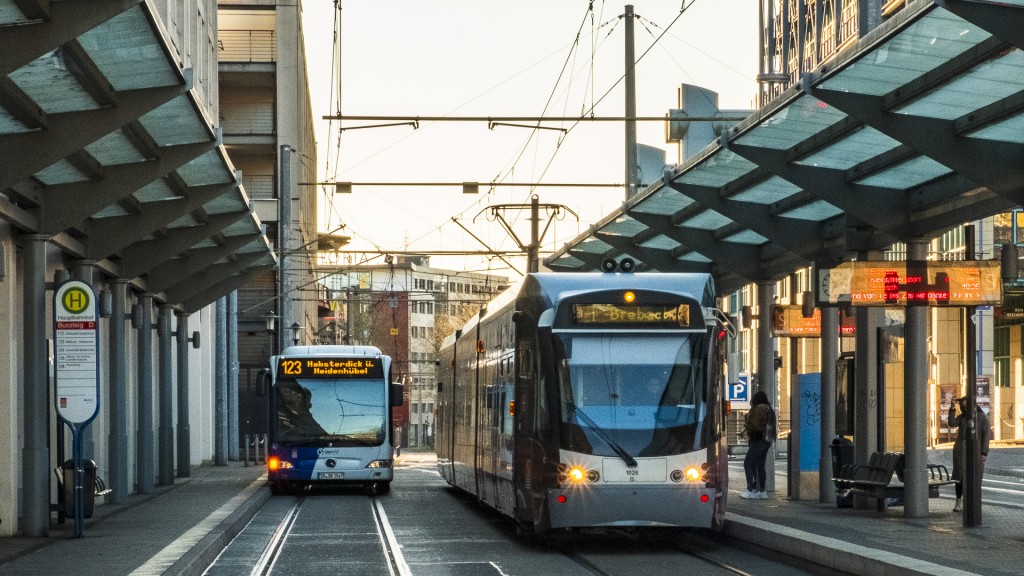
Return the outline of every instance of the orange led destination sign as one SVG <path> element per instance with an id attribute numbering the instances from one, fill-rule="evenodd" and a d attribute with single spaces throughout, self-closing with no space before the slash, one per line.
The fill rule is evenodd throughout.
<path id="1" fill-rule="evenodd" d="M 846 262 L 835 268 L 819 271 L 819 302 L 848 303 L 855 306 L 979 306 L 1000 304 L 1002 300 L 1002 284 L 1000 263 L 996 261 L 934 261 L 918 262 L 857 261 Z"/>
<path id="2" fill-rule="evenodd" d="M 821 334 L 821 309 L 816 308 L 812 317 L 808 318 L 803 316 L 802 307 L 798 305 L 773 305 L 772 310 L 773 319 L 772 328 L 773 337 L 803 337 L 818 338 Z M 840 333 L 845 336 L 852 336 L 855 332 L 854 317 L 841 313 L 840 322 Z M 835 308 L 831 308 L 829 313 L 835 313 Z"/>

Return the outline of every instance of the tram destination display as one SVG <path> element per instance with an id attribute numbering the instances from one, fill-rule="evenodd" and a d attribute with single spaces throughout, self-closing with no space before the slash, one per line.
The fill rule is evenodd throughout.
<path id="1" fill-rule="evenodd" d="M 623 304 L 601 303 L 577 303 L 572 305 L 572 316 L 574 324 L 581 325 L 612 326 L 617 325 L 641 325 L 651 327 L 664 327 L 685 328 L 691 326 L 690 304 Z"/>

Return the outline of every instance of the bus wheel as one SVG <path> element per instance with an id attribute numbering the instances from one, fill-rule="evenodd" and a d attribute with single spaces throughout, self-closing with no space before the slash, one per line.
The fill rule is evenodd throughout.
<path id="1" fill-rule="evenodd" d="M 391 488 L 390 481 L 381 481 L 379 482 L 372 482 L 367 485 L 368 492 L 372 495 L 381 495 L 389 493 Z"/>

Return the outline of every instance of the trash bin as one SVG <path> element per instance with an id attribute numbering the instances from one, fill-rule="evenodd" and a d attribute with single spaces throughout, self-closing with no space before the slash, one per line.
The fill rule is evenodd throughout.
<path id="1" fill-rule="evenodd" d="M 855 457 L 854 444 L 851 440 L 844 437 L 835 437 L 830 446 L 832 465 L 832 474 L 834 478 L 843 477 L 843 468 L 846 466 L 853 466 Z M 852 494 L 848 494 L 848 490 L 842 490 L 837 487 L 836 503 L 838 508 L 847 508 L 852 507 Z"/>
<path id="2" fill-rule="evenodd" d="M 83 518 L 89 518 L 93 515 L 95 495 L 96 463 L 92 460 L 83 460 L 83 480 L 82 484 Z M 65 516 L 69 518 L 75 518 L 74 491 L 75 479 L 74 461 L 70 459 L 65 461 L 62 467 L 62 480 L 65 512 Z"/>

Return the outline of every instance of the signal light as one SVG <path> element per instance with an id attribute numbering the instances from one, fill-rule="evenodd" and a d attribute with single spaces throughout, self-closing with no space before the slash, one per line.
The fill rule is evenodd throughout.
<path id="1" fill-rule="evenodd" d="M 566 503 L 567 499 L 565 495 L 559 495 L 557 498 L 558 503 Z"/>
<path id="2" fill-rule="evenodd" d="M 269 471 L 277 471 L 280 467 L 280 460 L 277 456 L 272 456 L 267 459 L 267 467 Z"/>
<path id="3" fill-rule="evenodd" d="M 700 501 L 703 503 L 707 503 L 709 500 L 709 499 L 708 495 L 704 494 L 703 493 L 700 497 Z"/>
<path id="4" fill-rule="evenodd" d="M 626 291 L 623 296 L 624 301 L 627 303 L 632 303 L 635 301 L 636 297 L 635 293 L 631 291 Z"/>

